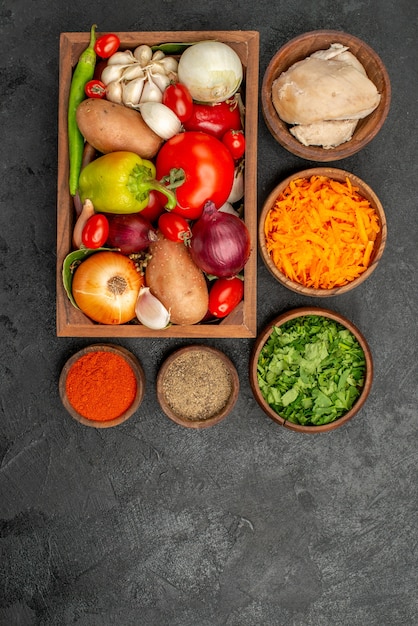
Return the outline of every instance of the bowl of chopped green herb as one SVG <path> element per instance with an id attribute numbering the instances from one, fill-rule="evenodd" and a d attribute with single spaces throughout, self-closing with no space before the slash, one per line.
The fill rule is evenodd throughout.
<path id="1" fill-rule="evenodd" d="M 292 430 L 305 433 L 327 432 L 342 426 L 362 408 L 370 392 L 373 378 L 373 362 L 370 347 L 360 330 L 349 320 L 339 313 L 320 307 L 300 307 L 282 314 L 269 323 L 255 341 L 250 360 L 250 383 L 255 399 L 267 415 L 276 422 Z"/>

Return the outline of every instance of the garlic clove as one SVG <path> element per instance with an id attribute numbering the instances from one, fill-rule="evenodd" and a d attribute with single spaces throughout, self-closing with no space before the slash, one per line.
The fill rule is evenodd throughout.
<path id="1" fill-rule="evenodd" d="M 141 67 L 144 67 L 150 63 L 153 54 L 151 47 L 145 44 L 139 46 L 134 50 L 133 54 L 136 60 L 140 63 Z"/>
<path id="2" fill-rule="evenodd" d="M 141 77 L 122 84 L 122 101 L 125 105 L 130 106 L 134 106 L 138 104 L 140 100 L 143 90 L 145 81 L 145 77 Z"/>
<path id="3" fill-rule="evenodd" d="M 171 81 L 169 77 L 164 73 L 158 73 L 154 75 L 153 76 L 153 80 L 156 85 L 160 90 L 163 94 L 165 90 L 168 86 L 169 86 Z"/>
<path id="4" fill-rule="evenodd" d="M 110 101 L 118 104 L 122 103 L 122 84 L 118 81 L 113 81 L 106 86 L 106 99 Z"/>
<path id="5" fill-rule="evenodd" d="M 181 132 L 182 128 L 181 122 L 175 113 L 165 105 L 160 102 L 155 102 L 149 101 L 147 102 L 141 102 L 138 107 L 144 121 L 147 125 L 152 130 L 160 137 L 165 140 L 169 139 L 180 132 Z"/>
<path id="6" fill-rule="evenodd" d="M 164 67 L 166 73 L 173 72 L 177 73 L 178 66 L 178 62 L 175 58 L 170 56 L 167 56 L 162 59 L 158 62 Z"/>
<path id="7" fill-rule="evenodd" d="M 154 82 L 148 74 L 148 79 L 145 84 L 142 93 L 140 101 L 141 103 L 150 102 L 162 102 L 162 93 L 158 86 Z"/>
<path id="8" fill-rule="evenodd" d="M 107 66 L 116 65 L 125 65 L 135 63 L 135 58 L 133 54 L 129 49 L 125 51 L 120 51 L 116 52 L 108 59 Z"/>
<path id="9" fill-rule="evenodd" d="M 145 326 L 153 330 L 161 330 L 170 325 L 170 313 L 159 300 L 151 292 L 149 287 L 141 286 L 136 303 L 135 312 L 138 320 Z"/>
<path id="10" fill-rule="evenodd" d="M 110 83 L 121 79 L 123 73 L 127 65 L 117 64 L 119 65 L 107 65 L 103 70 L 101 74 L 101 80 L 106 86 Z"/>
<path id="11" fill-rule="evenodd" d="M 159 61 L 165 57 L 165 55 L 163 51 L 162 50 L 158 50 L 153 53 L 151 61 Z"/>
<path id="12" fill-rule="evenodd" d="M 138 64 L 140 63 L 136 63 L 134 64 L 129 66 L 123 71 L 122 75 L 122 79 L 126 81 L 135 80 L 133 79 L 142 78 L 146 75 L 145 74 L 143 68 Z"/>

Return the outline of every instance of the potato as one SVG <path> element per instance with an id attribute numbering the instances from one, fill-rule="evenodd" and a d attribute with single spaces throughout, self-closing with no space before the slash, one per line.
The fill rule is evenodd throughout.
<path id="1" fill-rule="evenodd" d="M 208 290 L 204 274 L 195 264 L 191 258 L 187 248 L 182 242 L 174 242 L 167 239 L 159 232 L 157 241 L 150 245 L 151 259 L 147 265 L 145 275 L 145 282 L 152 292 L 171 313 L 171 322 L 178 325 L 195 324 L 202 320 L 208 309 Z"/>
<path id="2" fill-rule="evenodd" d="M 76 120 L 79 128 L 86 141 L 101 153 L 105 153 L 117 151 L 128 151 L 133 152 L 146 159 L 150 159 L 154 157 L 164 141 L 146 125 L 140 113 L 123 105 L 114 103 L 101 99 L 91 98 L 83 101 L 78 107 L 76 113 Z"/>

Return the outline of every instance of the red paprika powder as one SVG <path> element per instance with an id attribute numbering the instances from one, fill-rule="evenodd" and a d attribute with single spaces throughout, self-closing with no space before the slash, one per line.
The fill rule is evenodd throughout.
<path id="1" fill-rule="evenodd" d="M 105 351 L 94 351 L 81 356 L 69 369 L 66 380 L 66 393 L 69 402 L 78 413 L 89 420 L 98 421 L 108 421 L 120 417 L 132 404 L 135 398 L 137 390 L 137 383 L 134 371 L 124 358 L 117 354 Z"/>

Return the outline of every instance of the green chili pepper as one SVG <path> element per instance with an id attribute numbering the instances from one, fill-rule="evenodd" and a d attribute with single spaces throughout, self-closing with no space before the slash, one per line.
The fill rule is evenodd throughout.
<path id="1" fill-rule="evenodd" d="M 79 194 L 83 203 L 87 198 L 92 202 L 96 211 L 121 214 L 138 212 L 144 209 L 148 204 L 150 190 L 157 190 L 167 197 L 166 209 L 171 210 L 177 205 L 175 194 L 162 183 L 155 179 L 156 169 L 151 161 L 143 159 L 133 152 L 125 151 L 116 151 L 104 155 L 89 163 L 81 172 L 79 179 Z"/>
<path id="2" fill-rule="evenodd" d="M 77 194 L 79 176 L 81 168 L 84 145 L 84 139 L 78 127 L 76 120 L 76 112 L 78 105 L 86 98 L 84 88 L 86 83 L 93 78 L 96 61 L 96 54 L 94 48 L 96 37 L 95 30 L 97 26 L 93 25 L 91 29 L 90 40 L 88 48 L 84 50 L 80 56 L 72 77 L 68 105 L 68 134 L 69 156 L 69 188 L 72 196 Z"/>

